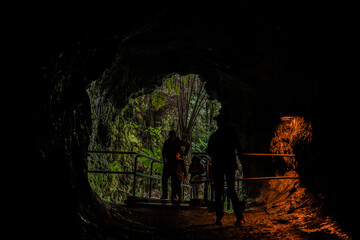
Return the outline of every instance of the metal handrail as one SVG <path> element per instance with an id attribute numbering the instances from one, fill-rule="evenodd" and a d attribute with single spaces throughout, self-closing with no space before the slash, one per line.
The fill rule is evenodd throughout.
<path id="1" fill-rule="evenodd" d="M 295 157 L 295 154 L 281 154 L 265 153 L 244 153 L 241 155 L 248 156 L 268 156 L 283 157 Z"/>
<path id="2" fill-rule="evenodd" d="M 110 174 L 132 174 L 135 172 L 123 171 L 125 172 L 118 171 L 114 171 L 98 170 L 87 170 L 88 173 L 95 173 Z"/>
<path id="3" fill-rule="evenodd" d="M 205 183 L 205 189 L 204 200 L 208 200 L 208 184 L 212 182 L 214 182 L 214 180 L 209 178 L 209 157 L 206 152 L 193 152 L 193 154 L 206 157 L 206 179 L 204 180 L 194 180 L 193 183 Z M 267 180 L 272 180 L 293 179 L 300 179 L 300 177 L 290 176 L 277 176 L 273 177 L 261 177 L 241 178 L 235 178 L 235 181 L 248 181 Z M 263 153 L 242 153 L 243 156 L 253 156 L 274 157 L 295 157 L 295 154 L 283 154 Z"/>
<path id="4" fill-rule="evenodd" d="M 147 158 L 153 161 L 154 162 L 162 163 L 164 162 L 159 160 L 148 156 L 140 153 L 137 153 L 137 156 Z"/>
<path id="5" fill-rule="evenodd" d="M 162 161 L 150 157 L 143 154 L 134 152 L 118 151 L 104 151 L 92 150 L 88 150 L 88 153 L 109 154 L 125 154 L 136 155 L 134 163 L 134 171 L 128 172 L 130 171 L 113 171 L 93 170 L 87 170 L 87 172 L 92 173 L 114 174 L 130 174 L 134 175 L 133 184 L 133 196 L 135 196 L 136 190 L 136 176 L 140 176 L 142 177 L 149 178 L 150 180 L 154 179 L 157 180 L 161 180 L 161 178 L 153 177 L 152 174 L 153 162 L 162 163 Z M 151 175 L 140 173 L 137 172 L 137 163 L 138 157 L 143 157 L 152 160 L 151 165 Z M 151 187 L 150 187 L 150 191 L 151 191 Z M 151 193 L 149 194 L 151 197 Z M 151 186 L 151 182 L 150 185 Z"/>
<path id="6" fill-rule="evenodd" d="M 92 173 L 115 174 L 130 174 L 134 175 L 133 186 L 133 196 L 135 196 L 136 190 L 136 176 L 144 177 L 150 179 L 149 194 L 149 198 L 151 198 L 152 186 L 152 180 L 161 180 L 161 178 L 152 176 L 153 168 L 153 163 L 158 163 L 163 164 L 163 161 L 153 158 L 143 154 L 134 152 L 116 151 L 103 151 L 89 150 L 88 153 L 92 153 L 107 154 L 107 153 L 114 154 L 125 154 L 136 155 L 134 165 L 134 171 L 115 171 L 93 170 L 87 170 L 87 172 Z M 206 180 L 195 180 L 191 183 L 205 183 L 205 189 L 204 200 L 208 200 L 208 183 L 215 181 L 209 178 L 209 156 L 204 152 L 192 152 L 192 154 L 201 156 L 206 158 Z M 145 174 L 136 172 L 138 156 L 139 157 L 147 158 L 151 160 L 150 175 Z M 243 181 L 264 180 L 269 180 L 292 179 L 299 179 L 299 177 L 283 176 L 277 176 L 273 177 L 263 177 L 241 178 L 236 178 L 235 181 Z M 285 154 L 251 153 L 243 153 L 242 156 L 251 156 L 286 157 L 295 157 L 295 154 Z M 181 186 L 191 188 L 191 185 L 181 184 Z"/>
<path id="7" fill-rule="evenodd" d="M 291 179 L 300 179 L 300 177 L 292 176 L 277 176 L 273 177 L 262 177 L 244 178 L 235 178 L 235 181 L 246 181 L 263 180 L 274 180 Z M 214 179 L 210 179 L 206 180 L 194 180 L 193 183 L 205 183 L 214 182 Z M 225 179 L 224 180 L 225 182 Z"/>
<path id="8" fill-rule="evenodd" d="M 143 174 L 143 177 L 146 177 L 150 179 L 149 190 L 149 198 L 151 198 L 152 188 L 152 182 L 153 178 L 155 180 L 161 180 L 161 178 L 157 178 L 152 176 L 153 170 L 153 166 L 154 162 L 158 163 L 163 164 L 163 162 L 159 160 L 148 156 L 143 154 L 138 153 L 137 157 L 138 156 L 143 157 L 152 160 L 151 163 L 150 172 L 150 176 Z"/>
<path id="9" fill-rule="evenodd" d="M 153 165 L 154 163 L 158 163 L 163 164 L 163 162 L 159 160 L 140 153 L 133 152 L 117 151 L 105 151 L 89 150 L 88 153 L 109 154 L 127 154 L 136 155 L 134 165 L 134 171 L 116 171 L 96 170 L 87 170 L 88 173 L 92 173 L 113 174 L 130 174 L 134 175 L 133 186 L 133 196 L 135 196 L 136 190 L 136 176 L 144 177 L 150 179 L 149 193 L 149 197 L 151 197 L 152 187 L 152 180 L 161 180 L 161 178 L 152 176 L 153 172 Z M 139 157 L 147 158 L 151 160 L 151 162 L 150 175 L 136 172 L 137 166 L 137 162 Z M 183 187 L 191 188 L 191 185 L 181 184 L 182 188 Z"/>
<path id="10" fill-rule="evenodd" d="M 139 154 L 135 152 L 119 151 L 110 151 L 94 150 L 89 150 L 86 152 L 91 153 L 105 153 L 120 154 Z"/>

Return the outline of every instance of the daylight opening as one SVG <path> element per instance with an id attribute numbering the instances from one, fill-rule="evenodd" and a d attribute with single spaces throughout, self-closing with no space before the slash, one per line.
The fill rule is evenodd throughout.
<path id="1" fill-rule="evenodd" d="M 169 130 L 175 130 L 178 137 L 191 144 L 191 152 L 204 152 L 210 135 L 218 129 L 213 117 L 218 114 L 221 107 L 220 101 L 210 99 L 205 90 L 205 82 L 202 82 L 197 74 L 191 74 L 184 76 L 173 74 L 164 78 L 161 86 L 157 87 L 152 93 L 146 94 L 138 93 L 129 98 L 127 105 L 121 109 L 116 108 L 112 103 L 106 100 L 95 81 L 89 87 L 87 91 L 90 99 L 91 108 L 92 126 L 89 149 L 93 150 L 141 153 L 154 159 L 162 160 L 162 149 L 164 141 L 168 138 Z M 161 184 L 162 164 L 154 162 L 150 158 L 138 157 L 136 171 L 140 174 L 150 174 L 154 177 L 149 185 L 149 179 L 139 177 L 134 188 L 133 183 L 133 174 L 88 174 L 90 185 L 101 198 L 107 201 L 115 203 L 122 203 L 128 196 L 133 194 L 135 188 L 135 196 L 147 197 L 151 190 L 151 197 L 161 197 Z M 134 171 L 135 156 L 131 154 L 90 154 L 88 158 L 88 170 L 129 173 Z M 193 154 L 189 154 L 185 160 L 187 169 Z M 184 194 L 184 198 L 190 199 L 191 191 L 189 188 Z M 206 160 L 202 159 L 202 165 Z M 185 185 L 190 183 L 184 181 Z"/>

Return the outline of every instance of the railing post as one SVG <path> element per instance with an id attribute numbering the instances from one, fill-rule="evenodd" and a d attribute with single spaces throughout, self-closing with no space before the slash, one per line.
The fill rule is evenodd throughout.
<path id="1" fill-rule="evenodd" d="M 209 179 L 209 160 L 207 155 L 206 158 L 206 179 L 207 181 L 205 182 L 205 186 L 204 199 L 206 203 L 208 200 L 208 191 L 209 183 L 207 182 Z"/>
<path id="2" fill-rule="evenodd" d="M 150 180 L 149 193 L 149 198 L 151 198 L 152 190 L 152 178 L 150 178 L 149 182 Z M 153 169 L 153 165 L 154 161 L 152 159 L 150 171 L 150 176 L 152 176 Z"/>
<path id="3" fill-rule="evenodd" d="M 135 196 L 136 192 L 136 175 L 137 163 L 138 155 L 136 155 L 134 165 L 134 171 L 133 175 L 134 173 L 133 186 L 133 196 Z"/>

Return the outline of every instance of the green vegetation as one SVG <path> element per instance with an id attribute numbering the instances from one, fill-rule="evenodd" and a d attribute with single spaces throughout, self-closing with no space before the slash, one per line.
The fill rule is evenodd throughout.
<path id="1" fill-rule="evenodd" d="M 129 99 L 128 104 L 122 109 L 117 109 L 103 97 L 94 81 L 88 90 L 90 99 L 93 125 L 89 149 L 94 150 L 102 150 L 132 152 L 137 152 L 161 160 L 161 153 L 163 142 L 167 139 L 168 133 L 171 129 L 175 129 L 181 138 L 191 143 L 192 151 L 197 152 L 203 152 L 206 148 L 209 137 L 216 129 L 216 124 L 212 119 L 218 112 L 221 104 L 215 100 L 210 100 L 205 92 L 204 83 L 200 81 L 198 75 L 191 74 L 184 76 L 174 74 L 164 79 L 163 84 L 157 88 L 150 94 L 138 96 Z M 133 176 L 122 174 L 99 174 L 89 173 L 89 181 L 92 188 L 105 200 L 121 204 L 126 197 L 132 193 L 132 187 Z M 91 154 L 88 159 L 88 170 L 133 171 L 135 155 L 115 154 Z M 151 160 L 144 158 L 138 158 L 137 172 L 150 174 L 150 168 Z M 147 195 L 148 179 L 138 177 L 136 192 L 138 196 Z M 152 196 L 157 197 L 161 194 L 160 181 L 153 181 L 153 189 Z M 162 170 L 162 164 L 154 163 L 153 170 L 153 176 L 161 176 Z"/>

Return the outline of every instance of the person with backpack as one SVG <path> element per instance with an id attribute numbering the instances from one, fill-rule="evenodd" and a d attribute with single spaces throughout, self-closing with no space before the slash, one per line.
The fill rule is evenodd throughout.
<path id="1" fill-rule="evenodd" d="M 162 151 L 162 155 L 164 166 L 163 165 L 162 184 L 162 194 L 161 199 L 167 199 L 168 197 L 168 181 L 171 176 L 172 179 L 174 174 L 175 176 L 175 170 L 177 167 L 178 160 L 177 158 L 177 154 L 180 153 L 183 157 L 186 156 L 190 148 L 190 144 L 184 141 L 180 140 L 180 138 L 176 136 L 176 134 L 175 130 L 171 130 L 169 133 L 169 138 L 164 142 Z M 186 147 L 184 151 L 183 152 L 182 147 Z"/>
<path id="2" fill-rule="evenodd" d="M 183 178 L 187 179 L 187 172 L 185 163 L 184 158 L 184 154 L 180 153 L 182 152 L 180 150 L 176 155 L 176 162 L 174 165 L 174 171 L 171 177 L 171 183 L 172 187 L 171 200 L 174 201 L 178 200 L 179 202 L 182 201 L 181 188 L 181 182 Z"/>

